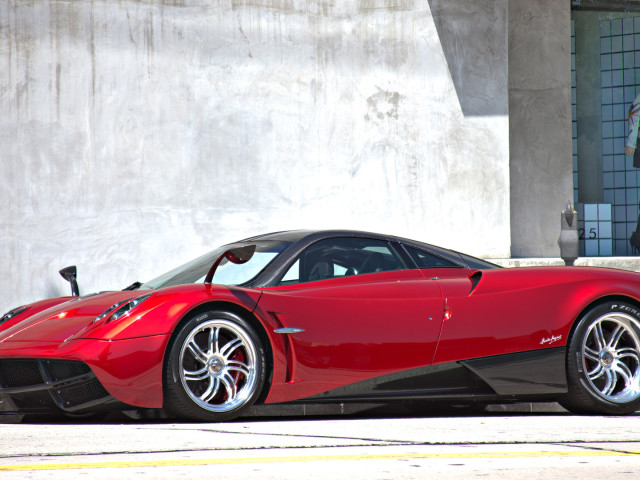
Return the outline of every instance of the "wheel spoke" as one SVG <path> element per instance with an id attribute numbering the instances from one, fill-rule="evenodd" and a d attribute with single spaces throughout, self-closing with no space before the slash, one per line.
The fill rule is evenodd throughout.
<path id="1" fill-rule="evenodd" d="M 250 373 L 250 367 L 247 365 L 245 363 L 233 360 L 229 360 L 227 364 L 227 368 L 229 371 L 233 371 L 238 372 L 245 376 L 246 377 L 248 377 Z"/>
<path id="2" fill-rule="evenodd" d="M 633 375 L 631 371 L 627 365 L 619 361 L 614 364 L 613 369 L 617 374 L 623 378 L 625 382 L 625 386 L 629 386 L 631 382 Z"/>
<path id="3" fill-rule="evenodd" d="M 188 344 L 187 348 L 192 354 L 196 360 L 204 364 L 206 364 L 207 360 L 207 354 L 203 352 L 201 348 L 199 347 L 195 341 L 195 339 L 194 339 Z"/>
<path id="4" fill-rule="evenodd" d="M 602 350 L 605 346 L 606 342 L 602 328 L 602 322 L 598 322 L 595 326 L 594 332 L 594 336 L 598 347 L 598 351 Z"/>
<path id="5" fill-rule="evenodd" d="M 223 357 L 228 358 L 235 349 L 242 345 L 242 340 L 238 338 L 235 339 L 230 341 L 220 350 L 220 353 Z"/>
<path id="6" fill-rule="evenodd" d="M 591 371 L 587 372 L 587 374 L 590 380 L 595 380 L 602 376 L 604 372 L 604 369 L 600 363 L 597 363 L 596 367 Z"/>
<path id="7" fill-rule="evenodd" d="M 237 393 L 237 388 L 234 380 L 228 372 L 225 372 L 220 378 L 221 382 L 225 388 L 227 393 L 227 402 L 234 399 Z"/>
<path id="8" fill-rule="evenodd" d="M 605 370 L 606 379 L 606 383 L 604 388 L 602 389 L 602 393 L 605 395 L 610 396 L 614 390 L 616 386 L 617 381 L 616 383 L 617 378 L 615 374 L 610 370 Z"/>
<path id="9" fill-rule="evenodd" d="M 184 376 L 187 381 L 201 381 L 206 379 L 209 375 L 208 369 L 206 366 L 196 371 L 190 371 L 184 370 Z"/>
<path id="10" fill-rule="evenodd" d="M 599 361 L 599 357 L 598 352 L 594 350 L 589 347 L 585 347 L 585 357 L 590 360 L 597 362 Z"/>
<path id="11" fill-rule="evenodd" d="M 218 378 L 211 378 L 211 382 L 207 390 L 200 398 L 202 400 L 207 403 L 208 403 L 215 397 L 219 390 L 220 382 Z"/>
<path id="12" fill-rule="evenodd" d="M 636 362 L 636 365 L 640 364 L 640 357 L 638 353 L 635 349 L 630 347 L 625 347 L 627 348 L 622 348 L 616 351 L 617 357 L 618 359 L 625 358 L 630 358 Z"/>
<path id="13" fill-rule="evenodd" d="M 220 328 L 216 327 L 211 329 L 210 337 L 210 341 L 212 354 L 219 353 L 219 338 Z"/>
<path id="14" fill-rule="evenodd" d="M 622 325 L 618 325 L 612 334 L 608 343 L 608 347 L 615 348 L 620 339 L 625 332 L 626 330 Z"/>

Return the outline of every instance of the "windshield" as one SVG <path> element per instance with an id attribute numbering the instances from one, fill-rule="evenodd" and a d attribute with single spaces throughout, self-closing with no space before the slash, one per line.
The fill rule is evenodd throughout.
<path id="1" fill-rule="evenodd" d="M 212 283 L 227 285 L 242 285 L 253 279 L 278 255 L 289 246 L 292 242 L 272 241 L 257 241 L 252 243 L 226 245 L 193 260 L 158 277 L 140 286 L 139 290 L 153 290 L 178 285 L 193 283 L 202 283 L 214 262 L 226 251 L 233 248 L 255 245 L 256 251 L 248 262 L 241 264 L 235 264 L 223 258 L 214 275 Z"/>

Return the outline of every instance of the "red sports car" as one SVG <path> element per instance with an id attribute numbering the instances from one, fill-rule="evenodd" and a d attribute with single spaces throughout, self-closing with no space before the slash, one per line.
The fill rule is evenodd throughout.
<path id="1" fill-rule="evenodd" d="M 0 409 L 4 413 L 53 411 L 76 414 L 109 410 L 162 409 L 178 417 L 206 421 L 228 420 L 242 415 L 253 403 L 308 402 L 384 402 L 403 399 L 485 403 L 493 402 L 554 400 L 576 413 L 627 414 L 640 409 L 640 275 L 624 271 L 579 267 L 523 268 L 506 269 L 457 252 L 393 236 L 351 231 L 289 231 L 258 236 L 225 246 L 150 281 L 120 291 L 78 296 L 74 267 L 60 271 L 71 283 L 73 296 L 46 300 L 14 309 L 0 318 Z"/>

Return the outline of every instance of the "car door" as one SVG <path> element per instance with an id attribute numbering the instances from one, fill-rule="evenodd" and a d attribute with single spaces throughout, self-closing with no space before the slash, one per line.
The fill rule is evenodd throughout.
<path id="1" fill-rule="evenodd" d="M 286 365 L 274 365 L 274 380 L 269 400 L 276 402 L 311 396 L 368 380 L 427 366 L 431 363 L 442 322 L 444 301 L 437 282 L 423 277 L 419 270 L 409 270 L 387 242 L 359 239 L 326 239 L 308 248 L 292 266 L 293 272 L 287 272 L 278 286 L 265 289 L 258 305 L 258 314 L 272 320 Z M 376 385 L 373 381 L 357 391 L 357 395 L 375 394 Z M 403 388 L 400 381 L 397 388 Z"/>

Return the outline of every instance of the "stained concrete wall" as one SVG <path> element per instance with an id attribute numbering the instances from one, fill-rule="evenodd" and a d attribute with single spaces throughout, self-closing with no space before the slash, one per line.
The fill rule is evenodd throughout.
<path id="1" fill-rule="evenodd" d="M 507 0 L 343 0 L 174 1 L 8 0 L 0 1 L 0 250 L 1 256 L 0 311 L 38 298 L 66 293 L 69 288 L 56 271 L 69 264 L 78 264 L 81 292 L 123 287 L 135 280 L 144 280 L 227 241 L 264 232 L 292 228 L 354 228 L 395 233 L 489 257 L 507 257 L 510 253 L 507 90 Z"/>
<path id="2" fill-rule="evenodd" d="M 573 199 L 571 122 L 571 106 L 570 3 L 553 0 L 510 0 L 508 13 L 509 47 L 509 94 L 511 221 L 512 257 L 559 257 L 560 251 L 557 242 L 560 230 L 560 213 Z"/>

